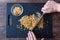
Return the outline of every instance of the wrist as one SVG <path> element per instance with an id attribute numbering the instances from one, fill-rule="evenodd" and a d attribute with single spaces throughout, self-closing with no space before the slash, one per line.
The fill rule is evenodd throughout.
<path id="1" fill-rule="evenodd" d="M 54 0 L 53 9 L 52 11 L 54 12 L 57 12 L 57 4 Z"/>
<path id="2" fill-rule="evenodd" d="M 57 6 L 56 9 L 57 7 L 57 12 L 60 12 L 60 4 L 58 2 L 56 6 Z"/>

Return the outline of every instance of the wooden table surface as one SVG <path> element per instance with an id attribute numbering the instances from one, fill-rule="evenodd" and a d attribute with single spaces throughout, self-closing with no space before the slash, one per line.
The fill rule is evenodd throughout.
<path id="1" fill-rule="evenodd" d="M 4 3 L 0 2 L 0 40 L 27 40 L 24 38 L 6 38 L 6 2 L 2 2 Z M 55 13 L 53 14 L 52 15 L 53 19 L 52 17 L 53 23 L 53 28 L 52 26 L 53 30 L 52 29 L 53 32 L 53 36 L 55 37 L 51 38 L 47 38 L 49 39 L 45 38 L 45 40 L 60 40 L 60 13 Z M 17 1 L 13 1 L 16 2 L 27 2 L 29 0 L 25 1 L 21 1 L 19 0 Z M 45 0 L 41 1 L 43 0 L 39 1 L 39 0 L 36 2 L 43 2 L 43 3 L 47 1 L 48 0 L 43 1 Z M 9 2 L 13 2 L 11 1 L 6 1 Z M 40 38 L 37 39 L 40 40 Z M 31 1 L 32 0 L 30 0 L 30 1 Z M 34 3 L 34 0 L 33 1 Z"/>

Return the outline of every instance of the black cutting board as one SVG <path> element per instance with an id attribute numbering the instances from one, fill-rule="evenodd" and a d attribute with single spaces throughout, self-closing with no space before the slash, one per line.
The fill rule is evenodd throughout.
<path id="1" fill-rule="evenodd" d="M 16 20 L 20 19 L 23 15 L 30 15 L 30 13 L 34 13 L 38 11 L 40 11 L 42 14 L 41 9 L 44 5 L 44 3 L 7 3 L 6 18 L 6 36 L 9 38 L 26 38 L 27 36 L 27 34 L 29 30 L 25 30 L 19 29 L 15 26 L 18 25 L 20 25 L 18 21 Z M 44 28 L 42 29 L 38 29 L 36 26 L 33 30 L 33 31 L 37 38 L 44 37 L 44 38 L 48 38 L 52 37 L 52 15 L 50 14 L 45 14 L 43 18 L 44 20 Z M 19 4 L 23 6 L 23 14 L 19 16 L 15 17 L 17 16 L 12 15 L 11 11 L 11 7 L 15 4 Z M 9 22 L 10 19 L 9 18 L 13 19 L 11 21 L 11 26 Z M 48 24 L 47 22 L 48 20 Z M 24 28 L 23 27 L 23 29 L 24 29 Z M 36 29 L 37 29 L 37 30 L 36 31 Z"/>

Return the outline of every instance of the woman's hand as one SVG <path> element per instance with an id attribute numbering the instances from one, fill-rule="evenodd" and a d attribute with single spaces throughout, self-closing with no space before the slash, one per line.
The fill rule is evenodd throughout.
<path id="1" fill-rule="evenodd" d="M 44 8 L 43 6 L 41 10 L 43 13 L 49 13 L 58 11 L 57 10 L 57 6 L 58 4 L 54 1 L 47 1 L 45 5 L 44 4 Z"/>
<path id="2" fill-rule="evenodd" d="M 27 36 L 26 40 L 37 40 L 33 32 L 29 31 L 28 34 L 28 38 Z"/>
<path id="3" fill-rule="evenodd" d="M 26 40 L 37 40 L 37 39 L 33 32 L 29 31 L 28 34 L 28 38 L 27 36 Z M 44 40 L 44 38 L 40 39 L 43 40 Z"/>

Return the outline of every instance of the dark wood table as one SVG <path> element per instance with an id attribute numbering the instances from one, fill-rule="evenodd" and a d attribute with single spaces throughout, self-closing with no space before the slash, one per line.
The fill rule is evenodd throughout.
<path id="1" fill-rule="evenodd" d="M 6 38 L 6 2 L 2 3 L 1 1 L 0 6 L 0 40 L 27 40 L 24 38 Z M 52 17 L 53 25 L 53 31 L 52 29 L 53 33 L 53 38 L 47 38 L 49 39 L 45 38 L 45 40 L 60 40 L 60 13 L 57 12 L 53 14 L 52 15 L 53 19 Z M 7 1 L 10 2 L 20 2 L 18 3 L 23 2 L 35 2 L 35 1 L 36 0 L 31 1 L 33 0 L 27 1 L 29 0 L 22 1 L 24 0 L 16 0 L 18 1 L 14 0 L 16 1 Z M 36 2 L 40 2 L 44 3 L 48 0 L 42 0 L 44 1 L 40 0 L 37 0 Z M 40 38 L 37 39 L 40 40 Z"/>

